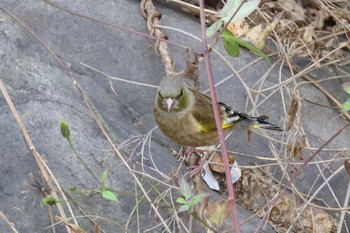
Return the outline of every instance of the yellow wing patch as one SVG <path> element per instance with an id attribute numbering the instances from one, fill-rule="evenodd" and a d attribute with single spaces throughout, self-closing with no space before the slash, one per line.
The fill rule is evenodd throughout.
<path id="1" fill-rule="evenodd" d="M 198 130 L 203 133 L 211 132 L 212 131 L 216 130 L 216 126 L 214 121 L 214 124 L 203 124 L 199 123 L 198 126 Z M 229 123 L 222 122 L 222 128 L 224 129 L 232 127 L 233 124 L 232 123 L 228 124 Z"/>
<path id="2" fill-rule="evenodd" d="M 256 129 L 260 128 L 262 127 L 258 124 L 253 124 L 249 126 L 249 128 Z"/>
<path id="3" fill-rule="evenodd" d="M 222 128 L 225 129 L 231 127 L 233 125 L 232 122 L 228 124 L 229 123 L 222 122 Z"/>

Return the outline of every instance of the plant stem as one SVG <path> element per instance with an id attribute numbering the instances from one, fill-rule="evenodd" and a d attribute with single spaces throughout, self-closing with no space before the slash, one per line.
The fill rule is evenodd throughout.
<path id="1" fill-rule="evenodd" d="M 202 41 L 203 55 L 204 57 L 206 70 L 207 72 L 210 89 L 211 96 L 215 119 L 217 131 L 218 131 L 218 136 L 220 140 L 221 152 L 223 157 L 224 163 L 225 171 L 227 186 L 229 197 L 232 201 L 232 214 L 233 222 L 235 233 L 239 233 L 240 231 L 237 215 L 236 205 L 235 200 L 235 193 L 233 188 L 228 157 L 227 148 L 225 141 L 225 138 L 223 133 L 221 120 L 220 117 L 215 88 L 215 84 L 214 84 L 210 61 L 208 48 L 205 29 L 205 21 L 204 4 L 204 0 L 200 0 L 200 18 Z"/>
<path id="2" fill-rule="evenodd" d="M 73 145 L 70 139 L 67 139 L 68 142 L 70 147 L 73 151 L 77 158 L 83 165 L 87 170 L 100 185 L 102 186 L 102 183 L 101 182 L 96 176 L 91 169 L 83 160 L 79 154 L 78 154 Z"/>

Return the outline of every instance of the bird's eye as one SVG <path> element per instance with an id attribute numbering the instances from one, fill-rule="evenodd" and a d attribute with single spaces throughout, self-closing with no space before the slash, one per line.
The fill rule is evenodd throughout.
<path id="1" fill-rule="evenodd" d="M 182 87 L 178 96 L 176 96 L 176 99 L 178 99 L 182 97 L 183 95 L 183 89 Z"/>

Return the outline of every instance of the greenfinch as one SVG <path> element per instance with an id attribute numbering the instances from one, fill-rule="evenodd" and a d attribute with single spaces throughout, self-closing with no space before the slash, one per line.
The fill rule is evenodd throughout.
<path id="1" fill-rule="evenodd" d="M 181 145 L 195 147 L 201 147 L 212 146 L 218 144 L 219 140 L 214 116 L 212 103 L 210 97 L 189 87 L 184 81 L 184 77 L 180 74 L 169 74 L 162 79 L 158 88 L 153 110 L 156 122 L 163 133 L 175 142 Z M 226 137 L 235 127 L 242 126 L 249 129 L 256 128 L 262 128 L 272 130 L 283 131 L 281 128 L 268 122 L 268 118 L 265 116 L 254 117 L 234 110 L 229 106 L 220 102 L 218 104 L 222 125 L 223 132 Z"/>

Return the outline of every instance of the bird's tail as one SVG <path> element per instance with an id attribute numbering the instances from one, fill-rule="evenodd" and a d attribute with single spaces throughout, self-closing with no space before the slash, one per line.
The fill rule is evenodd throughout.
<path id="1" fill-rule="evenodd" d="M 257 119 L 255 119 L 258 124 L 254 124 L 258 126 L 257 128 L 261 128 L 271 130 L 279 131 L 283 131 L 284 130 L 279 127 L 275 125 L 268 122 L 268 117 L 266 116 L 261 116 L 257 117 L 254 117 Z M 253 128 L 255 128 L 254 125 L 253 123 Z"/>
<path id="2" fill-rule="evenodd" d="M 233 125 L 237 125 L 238 127 L 243 126 L 242 128 L 246 128 L 246 127 L 254 129 L 259 128 L 278 131 L 282 131 L 284 130 L 275 125 L 268 122 L 268 117 L 266 116 L 262 116 L 254 117 L 247 114 L 236 111 L 235 111 L 229 106 L 221 102 L 219 102 L 219 104 L 226 113 L 227 117 L 223 123 L 223 128 L 229 127 Z M 238 123 L 240 124 L 235 124 Z"/>
<path id="3" fill-rule="evenodd" d="M 269 122 L 268 121 L 268 117 L 266 116 L 262 116 L 254 117 L 243 113 L 237 112 L 236 113 L 242 122 L 246 122 L 246 125 L 248 122 L 248 127 L 254 129 L 261 128 L 271 130 L 279 131 L 283 131 L 283 129 L 282 129 L 276 125 L 272 124 Z"/>

